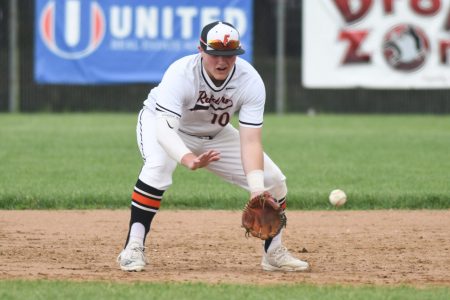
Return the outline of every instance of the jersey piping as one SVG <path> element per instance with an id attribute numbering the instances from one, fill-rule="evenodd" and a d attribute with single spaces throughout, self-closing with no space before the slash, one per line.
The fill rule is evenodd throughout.
<path id="1" fill-rule="evenodd" d="M 263 125 L 262 121 L 261 123 L 254 123 L 244 122 L 239 120 L 239 123 L 244 125 L 253 126 L 261 126 Z"/>
<path id="2" fill-rule="evenodd" d="M 166 108 L 165 108 L 157 103 L 156 102 L 156 107 L 157 105 L 156 110 L 159 111 L 164 112 L 168 112 L 174 114 L 179 117 L 181 117 L 181 115 L 173 111 Z"/>

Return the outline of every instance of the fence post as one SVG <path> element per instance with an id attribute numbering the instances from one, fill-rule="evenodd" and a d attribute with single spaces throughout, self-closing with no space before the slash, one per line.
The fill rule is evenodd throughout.
<path id="1" fill-rule="evenodd" d="M 9 0 L 9 28 L 10 26 L 9 35 L 10 40 L 9 47 L 9 86 L 10 90 L 9 95 L 9 112 L 14 113 L 19 112 L 20 103 L 19 96 L 20 98 L 19 90 L 20 86 L 19 65 L 19 57 L 18 34 L 19 30 L 18 13 L 18 1 L 14 0 Z"/>
<path id="2" fill-rule="evenodd" d="M 285 89 L 286 85 L 285 78 L 285 18 L 285 0 L 277 0 L 277 19 L 276 54 L 276 112 L 280 115 L 284 113 L 285 109 Z"/>

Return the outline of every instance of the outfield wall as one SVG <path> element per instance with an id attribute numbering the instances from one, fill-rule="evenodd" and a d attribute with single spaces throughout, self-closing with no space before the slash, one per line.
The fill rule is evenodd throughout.
<path id="1" fill-rule="evenodd" d="M 301 37 L 301 19 L 302 13 L 301 0 L 287 0 L 286 5 L 286 65 L 287 71 L 286 110 L 290 112 L 302 112 L 313 111 L 317 112 L 360 113 L 421 113 L 444 114 L 450 113 L 450 99 L 448 89 L 414 90 L 329 89 L 306 89 L 301 86 Z M 49 111 L 118 111 L 133 112 L 138 110 L 153 84 L 102 85 L 98 86 L 68 85 L 37 85 L 33 80 L 34 30 L 34 0 L 20 0 L 19 11 L 20 85 L 20 110 L 24 112 Z M 275 111 L 276 13 L 276 0 L 256 0 L 254 4 L 254 23 L 253 64 L 261 74 L 266 83 L 267 95 L 267 111 Z M 9 55 L 8 50 L 9 34 L 8 21 L 8 1 L 0 1 L 0 112 L 8 112 L 8 100 L 10 89 L 8 82 L 9 65 L 8 60 Z"/>

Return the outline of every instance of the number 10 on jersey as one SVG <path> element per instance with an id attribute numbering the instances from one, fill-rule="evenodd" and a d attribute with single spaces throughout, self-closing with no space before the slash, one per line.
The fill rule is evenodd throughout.
<path id="1" fill-rule="evenodd" d="M 211 122 L 212 124 L 216 124 L 217 123 L 223 127 L 227 125 L 229 123 L 230 119 L 230 114 L 227 112 L 223 112 L 225 113 L 219 114 L 213 113 L 213 117 Z"/>

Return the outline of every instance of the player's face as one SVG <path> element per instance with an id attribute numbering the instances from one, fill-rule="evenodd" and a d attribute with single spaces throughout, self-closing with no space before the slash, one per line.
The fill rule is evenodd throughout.
<path id="1" fill-rule="evenodd" d="M 212 80 L 219 81 L 224 81 L 233 68 L 236 60 L 236 56 L 218 56 L 210 55 L 202 51 L 203 65 L 206 71 Z"/>

